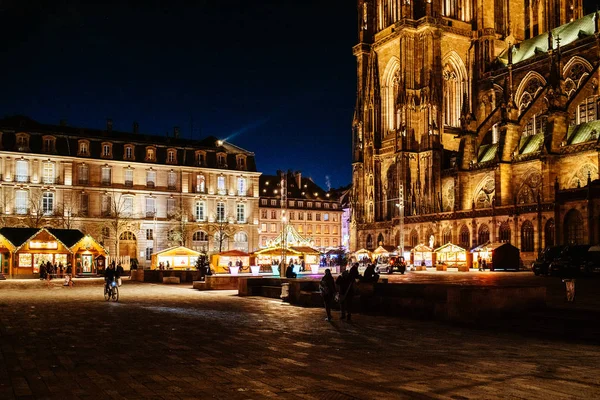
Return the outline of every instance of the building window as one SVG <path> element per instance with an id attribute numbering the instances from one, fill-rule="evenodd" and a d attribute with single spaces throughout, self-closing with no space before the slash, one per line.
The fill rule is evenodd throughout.
<path id="1" fill-rule="evenodd" d="M 176 203 L 174 198 L 167 198 L 167 216 L 170 218 L 174 216 L 176 211 Z"/>
<path id="2" fill-rule="evenodd" d="M 304 213 L 300 211 L 298 213 L 298 220 L 304 220 Z"/>
<path id="3" fill-rule="evenodd" d="M 206 163 L 206 156 L 204 152 L 197 151 L 195 154 L 196 167 L 197 166 L 204 166 Z"/>
<path id="4" fill-rule="evenodd" d="M 89 142 L 87 141 L 79 141 L 78 156 L 89 156 Z"/>
<path id="5" fill-rule="evenodd" d="M 298 225 L 297 228 L 298 233 L 303 234 L 303 227 L 302 225 Z"/>
<path id="6" fill-rule="evenodd" d="M 147 218 L 151 218 L 155 217 L 156 209 L 155 202 L 155 198 L 151 197 L 146 197 L 145 201 L 146 205 L 146 216 Z"/>
<path id="7" fill-rule="evenodd" d="M 290 208 L 291 207 L 294 207 L 295 205 L 295 201 L 293 200 L 289 200 L 288 204 Z"/>
<path id="8" fill-rule="evenodd" d="M 149 188 L 154 188 L 156 185 L 156 171 L 152 170 L 148 170 L 147 172 L 146 170 L 146 186 Z"/>
<path id="9" fill-rule="evenodd" d="M 321 208 L 321 204 L 322 203 L 318 202 L 315 204 L 316 208 Z"/>
<path id="10" fill-rule="evenodd" d="M 78 167 L 78 181 L 79 185 L 84 185 L 89 183 L 89 169 L 88 165 L 84 164 L 79 164 Z"/>
<path id="11" fill-rule="evenodd" d="M 419 239 L 418 232 L 414 229 L 413 229 L 410 234 L 410 246 L 415 247 L 419 244 Z"/>
<path id="12" fill-rule="evenodd" d="M 225 203 L 221 202 L 218 202 L 217 205 L 217 222 L 224 222 L 226 221 L 225 216 Z"/>
<path id="13" fill-rule="evenodd" d="M 329 234 L 330 232 L 329 226 L 324 226 L 324 234 Z"/>
<path id="14" fill-rule="evenodd" d="M 317 234 L 321 234 L 321 227 L 320 225 L 316 225 L 316 229 L 315 233 Z"/>
<path id="15" fill-rule="evenodd" d="M 366 248 L 369 249 L 373 249 L 373 239 L 371 235 L 370 234 L 367 236 L 366 243 Z"/>
<path id="16" fill-rule="evenodd" d="M 192 246 L 194 250 L 205 252 L 208 250 L 208 242 L 209 238 L 207 233 L 203 231 L 197 231 L 193 233 L 192 238 Z"/>
<path id="17" fill-rule="evenodd" d="M 332 234 L 334 234 L 334 235 L 338 233 L 337 230 L 337 226 L 333 226 L 332 230 Z"/>
<path id="18" fill-rule="evenodd" d="M 313 213 L 307 212 L 306 217 L 307 215 L 307 221 L 312 221 L 312 214 Z"/>
<path id="19" fill-rule="evenodd" d="M 478 245 L 481 245 L 486 243 L 489 242 L 490 233 L 489 230 L 488 226 L 486 224 L 482 224 L 479 229 L 478 232 Z"/>
<path id="20" fill-rule="evenodd" d="M 175 164 L 176 162 L 176 150 L 172 149 L 174 150 L 168 150 L 167 157 L 167 163 L 170 164 Z"/>
<path id="21" fill-rule="evenodd" d="M 567 245 L 579 245 L 584 243 L 583 236 L 583 219 L 580 212 L 572 208 L 565 216 L 564 230 L 565 234 L 565 240 Z"/>
<path id="22" fill-rule="evenodd" d="M 533 224 L 528 220 L 523 223 L 521 230 L 521 252 L 534 252 L 534 231 Z"/>
<path id="23" fill-rule="evenodd" d="M 129 168 L 126 168 L 124 171 L 124 185 L 128 187 L 132 187 L 133 185 L 133 169 Z"/>
<path id="24" fill-rule="evenodd" d="M 205 193 L 206 190 L 205 179 L 204 175 L 199 174 L 196 178 L 196 192 L 199 193 Z"/>
<path id="25" fill-rule="evenodd" d="M 44 136 L 43 139 L 43 152 L 50 153 L 55 152 L 55 138 L 51 136 Z"/>
<path id="26" fill-rule="evenodd" d="M 234 236 L 234 248 L 241 251 L 246 252 L 248 251 L 248 237 L 246 233 L 244 232 L 237 232 Z"/>
<path id="27" fill-rule="evenodd" d="M 471 246 L 470 241 L 470 233 L 468 228 L 466 225 L 462 225 L 459 237 L 459 245 L 464 248 L 468 250 Z"/>
<path id="28" fill-rule="evenodd" d="M 16 146 L 18 151 L 28 151 L 29 149 L 29 135 L 24 133 L 20 133 L 16 135 Z"/>
<path id="29" fill-rule="evenodd" d="M 237 169 L 244 170 L 246 169 L 246 156 L 242 155 L 238 155 L 237 158 Z"/>
<path id="30" fill-rule="evenodd" d="M 237 186 L 238 196 L 246 196 L 247 189 L 246 186 L 246 179 L 241 177 L 237 179 Z"/>
<path id="31" fill-rule="evenodd" d="M 154 148 L 153 147 L 149 147 L 147 148 L 146 149 L 146 161 L 150 161 L 151 162 L 155 161 L 156 152 Z"/>
<path id="32" fill-rule="evenodd" d="M 261 232 L 263 233 L 267 232 L 267 224 L 263 223 L 261 225 Z"/>
<path id="33" fill-rule="evenodd" d="M 270 202 L 271 206 L 276 206 L 277 204 L 277 200 L 272 199 Z"/>
<path id="34" fill-rule="evenodd" d="M 277 225 L 275 223 L 271 223 L 270 225 L 271 229 L 270 231 L 273 233 L 275 233 L 277 230 Z"/>
<path id="35" fill-rule="evenodd" d="M 175 190 L 177 185 L 177 173 L 174 171 L 169 171 L 168 176 L 168 189 L 171 190 Z"/>
<path id="36" fill-rule="evenodd" d="M 316 213 L 315 216 L 315 220 L 317 221 L 321 221 L 321 215 L 320 213 Z"/>
<path id="37" fill-rule="evenodd" d="M 267 205 L 267 200 L 265 199 L 261 199 L 261 205 Z"/>
<path id="38" fill-rule="evenodd" d="M 298 207 L 302 208 L 303 206 L 304 208 L 304 202 L 302 201 L 298 201 Z"/>
<path id="39" fill-rule="evenodd" d="M 501 224 L 499 231 L 499 241 L 502 242 L 508 242 L 508 244 L 511 240 L 511 229 L 508 223 L 506 222 Z"/>
<path id="40" fill-rule="evenodd" d="M 124 159 L 127 160 L 134 160 L 134 149 L 132 145 L 126 145 L 125 148 Z"/>
<path id="41" fill-rule="evenodd" d="M 307 206 L 308 208 L 312 208 L 313 207 L 313 203 L 311 202 L 307 202 Z"/>
<path id="42" fill-rule="evenodd" d="M 333 209 L 337 209 L 338 207 L 338 205 L 337 204 L 333 204 L 332 207 Z"/>
<path id="43" fill-rule="evenodd" d="M 294 211 L 290 211 L 289 214 L 289 219 L 290 221 L 295 219 L 295 215 Z"/>
<path id="44" fill-rule="evenodd" d="M 338 221 L 338 217 L 337 214 L 333 214 L 333 222 L 337 222 Z"/>
<path id="45" fill-rule="evenodd" d="M 271 210 L 271 219 L 277 219 L 276 211 L 275 210 Z"/>
<path id="46" fill-rule="evenodd" d="M 443 232 L 442 237 L 442 244 L 446 244 L 452 242 L 452 237 L 451 230 L 450 228 L 446 228 Z"/>
<path id="47" fill-rule="evenodd" d="M 42 211 L 44 215 L 52 215 L 54 210 L 54 193 L 50 192 L 45 192 L 43 193 L 42 202 Z"/>
<path id="48" fill-rule="evenodd" d="M 111 158 L 112 156 L 112 144 L 107 143 L 103 143 L 102 146 L 102 157 L 105 158 Z"/>
<path id="49" fill-rule="evenodd" d="M 195 215 L 196 221 L 200 222 L 205 220 L 206 216 L 206 203 L 203 201 L 196 201 L 195 206 Z"/>
<path id="50" fill-rule="evenodd" d="M 329 221 L 329 215 L 330 214 L 327 213 L 323 214 L 323 221 Z"/>
<path id="51" fill-rule="evenodd" d="M 88 194 L 84 193 L 80 193 L 79 204 L 79 215 L 82 216 L 88 216 L 89 206 L 89 198 Z"/>
<path id="52" fill-rule="evenodd" d="M 226 193 L 225 177 L 223 176 L 219 176 L 217 179 L 217 184 L 218 194 L 221 195 L 225 195 Z"/>
<path id="53" fill-rule="evenodd" d="M 245 209 L 245 205 L 243 204 L 237 204 L 237 222 L 240 223 L 244 223 L 246 222 Z"/>
<path id="54" fill-rule="evenodd" d="M 28 196 L 28 192 L 24 190 L 17 190 L 15 193 L 15 213 L 20 215 L 29 213 L 28 212 L 28 203 L 29 201 Z"/>
<path id="55" fill-rule="evenodd" d="M 577 123 L 579 124 L 593 121 L 597 120 L 598 110 L 598 104 L 595 95 L 587 98 L 577 106 Z"/>
<path id="56" fill-rule="evenodd" d="M 225 168 L 227 167 L 226 160 L 226 155 L 222 153 L 218 153 L 217 156 L 217 163 L 219 168 Z"/>
<path id="57" fill-rule="evenodd" d="M 522 137 L 532 136 L 538 134 L 544 134 L 546 129 L 547 119 L 547 115 L 534 115 L 527 123 L 522 133 Z"/>
<path id="58" fill-rule="evenodd" d="M 26 160 L 17 160 L 16 162 L 15 181 L 18 182 L 24 182 L 24 183 L 29 181 L 29 171 L 28 173 L 29 162 Z"/>
<path id="59" fill-rule="evenodd" d="M 150 261 L 153 253 L 153 248 L 151 247 L 146 247 L 145 253 L 145 257 L 147 261 Z"/>
<path id="60" fill-rule="evenodd" d="M 267 219 L 267 210 L 261 210 L 261 219 Z"/>
<path id="61" fill-rule="evenodd" d="M 153 240 L 153 229 L 146 229 L 146 239 L 149 240 Z"/>
<path id="62" fill-rule="evenodd" d="M 127 217 L 131 217 L 133 214 L 133 197 L 129 196 L 125 196 L 123 199 L 123 205 L 122 209 L 123 213 L 123 216 Z"/>
<path id="63" fill-rule="evenodd" d="M 111 196 L 107 195 L 103 195 L 102 197 L 101 208 L 102 216 L 109 216 L 112 212 L 112 201 Z"/>
<path id="64" fill-rule="evenodd" d="M 101 180 L 103 185 L 111 185 L 112 180 L 111 177 L 111 167 L 107 166 L 103 166 L 105 167 L 102 167 Z"/>
<path id="65" fill-rule="evenodd" d="M 47 162 L 43 164 L 43 183 L 46 184 L 54 184 L 55 182 L 55 164 L 53 163 Z"/>

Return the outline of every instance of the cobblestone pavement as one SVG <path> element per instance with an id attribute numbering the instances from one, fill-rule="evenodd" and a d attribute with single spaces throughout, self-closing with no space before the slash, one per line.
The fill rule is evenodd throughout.
<path id="1" fill-rule="evenodd" d="M 469 328 L 431 321 L 421 321 L 379 316 L 357 315 L 352 323 L 338 321 L 324 322 L 324 310 L 288 306 L 276 300 L 237 297 L 233 291 L 196 292 L 187 285 L 171 286 L 125 282 L 119 303 L 103 302 L 101 281 L 80 279 L 74 288 L 65 288 L 57 281 L 49 288 L 39 281 L 0 281 L 0 399 L 26 398 L 89 399 L 99 398 L 278 399 L 499 399 L 600 398 L 600 348 L 595 343 L 558 340 L 550 335 L 541 338 L 502 330 Z"/>

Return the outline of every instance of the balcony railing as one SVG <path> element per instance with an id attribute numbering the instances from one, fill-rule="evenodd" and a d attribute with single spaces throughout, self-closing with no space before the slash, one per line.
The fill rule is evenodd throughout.
<path id="1" fill-rule="evenodd" d="M 25 183 L 29 182 L 29 176 L 27 175 L 15 175 L 15 181 L 17 182 L 21 182 Z"/>
<path id="2" fill-rule="evenodd" d="M 57 179 L 53 177 L 43 177 L 43 181 L 42 179 L 43 184 L 53 184 L 57 183 Z"/>
<path id="3" fill-rule="evenodd" d="M 28 207 L 24 207 L 18 206 L 14 208 L 14 213 L 18 215 L 24 215 L 29 214 L 29 210 Z"/>
<path id="4" fill-rule="evenodd" d="M 247 191 L 238 191 L 237 194 L 237 196 L 243 197 L 247 196 Z"/>
<path id="5" fill-rule="evenodd" d="M 156 216 L 156 212 L 154 211 L 146 211 L 146 218 L 154 218 Z"/>
<path id="6" fill-rule="evenodd" d="M 249 221 L 245 218 L 243 219 L 237 219 L 237 224 L 245 224 Z"/>
<path id="7" fill-rule="evenodd" d="M 78 184 L 81 185 L 85 185 L 89 184 L 89 180 L 87 178 L 83 179 L 84 178 L 79 178 L 78 180 Z"/>
<path id="8" fill-rule="evenodd" d="M 124 182 L 124 186 L 127 187 L 133 187 L 133 181 L 131 180 L 125 180 Z"/>
<path id="9" fill-rule="evenodd" d="M 206 222 L 206 217 L 204 216 L 195 216 L 195 222 Z"/>
<path id="10" fill-rule="evenodd" d="M 168 190 L 177 190 L 177 185 L 175 184 L 169 184 L 168 186 Z"/>
<path id="11" fill-rule="evenodd" d="M 102 179 L 101 182 L 102 185 L 105 186 L 111 186 L 111 180 Z"/>
<path id="12" fill-rule="evenodd" d="M 203 187 L 199 185 L 196 185 L 195 188 L 195 192 L 198 193 L 206 193 L 206 187 Z"/>
<path id="13" fill-rule="evenodd" d="M 225 195 L 227 194 L 227 190 L 225 189 L 218 189 L 217 192 L 218 195 Z"/>
<path id="14" fill-rule="evenodd" d="M 146 186 L 149 188 L 154 188 L 155 186 L 155 182 L 151 181 L 147 181 Z"/>

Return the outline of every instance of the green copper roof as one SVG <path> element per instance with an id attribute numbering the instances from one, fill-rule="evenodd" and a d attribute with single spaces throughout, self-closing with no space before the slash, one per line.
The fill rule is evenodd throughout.
<path id="1" fill-rule="evenodd" d="M 574 126 L 569 127 L 567 135 L 567 143 L 569 145 L 582 143 L 594 140 L 597 140 L 598 136 L 600 133 L 600 120 L 590 122 L 581 124 Z"/>
<path id="2" fill-rule="evenodd" d="M 556 28 L 552 30 L 553 40 L 553 48 L 557 49 L 557 38 L 560 38 L 560 46 L 566 46 L 583 37 L 594 35 L 595 26 L 594 25 L 594 12 L 579 19 Z M 547 52 L 548 48 L 548 32 L 545 33 L 518 43 L 513 48 L 513 55 L 512 59 L 513 65 L 533 57 L 537 54 Z M 508 65 L 508 49 L 506 49 L 498 56 L 498 60 L 504 65 Z"/>
<path id="3" fill-rule="evenodd" d="M 519 154 L 528 154 L 533 153 L 539 151 L 542 144 L 544 140 L 544 136 L 542 132 L 538 134 L 532 135 L 524 137 L 521 137 L 519 147 Z"/>
<path id="4" fill-rule="evenodd" d="M 498 144 L 487 144 L 485 145 L 481 145 L 479 148 L 478 157 L 478 161 L 479 163 L 483 163 L 489 161 L 494 160 L 495 157 L 497 152 L 498 146 Z"/>

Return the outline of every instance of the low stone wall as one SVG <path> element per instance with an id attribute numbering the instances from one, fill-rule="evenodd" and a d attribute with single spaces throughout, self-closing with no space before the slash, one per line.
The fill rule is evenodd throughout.
<path id="1" fill-rule="evenodd" d="M 131 280 L 142 282 L 158 283 L 162 283 L 164 277 L 179 277 L 181 283 L 191 283 L 196 280 L 200 280 L 200 272 L 195 270 L 148 270 L 138 269 L 136 270 L 131 270 Z"/>
<path id="2" fill-rule="evenodd" d="M 193 283 L 193 288 L 199 290 L 238 290 L 238 282 L 240 278 L 239 276 L 221 275 L 212 275 L 210 276 L 206 276 L 204 281 L 195 280 Z"/>

